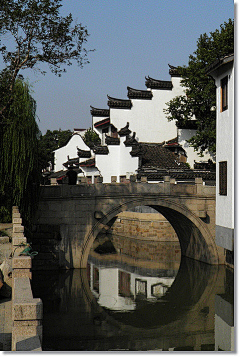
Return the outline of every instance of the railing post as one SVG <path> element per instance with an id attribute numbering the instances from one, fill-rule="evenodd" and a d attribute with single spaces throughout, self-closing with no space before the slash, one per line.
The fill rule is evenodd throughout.
<path id="1" fill-rule="evenodd" d="M 170 176 L 164 176 L 164 193 L 166 194 L 170 194 Z"/>
<path id="2" fill-rule="evenodd" d="M 203 192 L 203 181 L 201 177 L 196 177 L 195 180 L 196 193 L 197 195 L 201 195 Z"/>

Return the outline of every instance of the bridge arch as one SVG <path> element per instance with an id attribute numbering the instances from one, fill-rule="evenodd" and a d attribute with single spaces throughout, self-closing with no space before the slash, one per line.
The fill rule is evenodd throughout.
<path id="1" fill-rule="evenodd" d="M 124 203 L 114 206 L 107 212 L 102 212 L 96 217 L 96 221 L 86 238 L 83 245 L 82 250 L 80 266 L 84 268 L 87 266 L 87 261 L 90 250 L 93 243 L 98 234 L 109 221 L 118 214 L 122 212 L 140 205 L 149 206 L 153 208 L 163 215 L 170 223 L 174 229 L 178 237 L 181 248 L 181 255 L 210 264 L 219 264 L 219 259 L 217 247 L 214 238 L 204 222 L 195 213 L 191 211 L 184 205 L 170 199 L 153 199 L 144 197 L 126 201 Z"/>

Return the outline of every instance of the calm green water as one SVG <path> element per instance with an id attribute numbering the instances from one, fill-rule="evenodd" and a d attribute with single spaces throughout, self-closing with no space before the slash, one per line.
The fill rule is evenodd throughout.
<path id="1" fill-rule="evenodd" d="M 223 266 L 212 266 L 182 257 L 181 262 L 171 262 L 162 264 L 151 262 L 134 261 L 118 255 L 100 255 L 94 254 L 89 257 L 88 268 L 57 272 L 33 272 L 33 288 L 34 296 L 42 298 L 44 307 L 43 330 L 43 351 L 155 351 L 209 351 L 220 350 L 229 351 L 234 350 L 233 309 L 233 271 Z"/>

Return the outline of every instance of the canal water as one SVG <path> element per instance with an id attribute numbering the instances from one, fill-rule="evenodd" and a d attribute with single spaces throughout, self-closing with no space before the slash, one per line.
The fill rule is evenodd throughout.
<path id="1" fill-rule="evenodd" d="M 120 254 L 109 249 L 107 253 L 98 249 L 92 250 L 89 256 L 87 269 L 76 269 L 65 271 L 34 271 L 32 285 L 34 297 L 42 298 L 44 308 L 43 321 L 43 351 L 230 351 L 234 350 L 233 271 L 225 266 L 213 266 L 189 259 L 181 256 L 174 242 L 172 249 L 175 253 L 170 255 L 168 260 L 146 260 Z"/>

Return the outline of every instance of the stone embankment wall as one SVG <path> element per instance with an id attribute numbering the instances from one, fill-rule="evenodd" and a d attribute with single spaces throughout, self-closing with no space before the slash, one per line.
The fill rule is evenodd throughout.
<path id="1" fill-rule="evenodd" d="M 138 239 L 142 238 L 165 242 L 174 241 L 178 242 L 178 238 L 173 228 L 170 223 L 166 220 L 164 216 L 158 213 L 144 213 L 132 212 L 127 211 L 119 214 L 118 215 L 116 220 L 111 228 L 111 233 L 114 234 L 130 237 L 130 236 L 135 237 Z"/>
<path id="2" fill-rule="evenodd" d="M 178 238 L 170 223 L 165 218 L 165 217 L 158 213 L 139 213 L 126 211 L 119 214 L 110 231 L 112 235 L 111 238 L 113 244 L 116 250 L 122 254 L 129 256 L 136 259 L 141 259 L 155 261 L 171 261 L 180 259 L 181 254 L 181 250 Z"/>
<path id="3" fill-rule="evenodd" d="M 20 255 L 27 243 L 27 239 L 24 235 L 24 229 L 18 207 L 13 207 L 12 216 L 13 227 L 12 242 L 12 318 L 13 322 L 12 333 L 12 351 L 41 351 L 42 335 L 42 328 L 43 308 L 41 299 L 33 297 L 31 286 L 31 281 L 32 275 L 31 271 L 32 263 L 32 258 L 28 255 Z"/>

